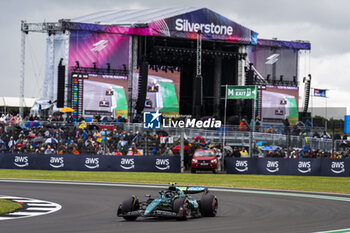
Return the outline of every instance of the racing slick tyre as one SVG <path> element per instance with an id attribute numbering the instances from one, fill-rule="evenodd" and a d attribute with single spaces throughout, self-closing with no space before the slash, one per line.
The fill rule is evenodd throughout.
<path id="1" fill-rule="evenodd" d="M 195 169 L 191 169 L 191 173 L 196 173 L 196 170 Z"/>
<path id="2" fill-rule="evenodd" d="M 179 214 L 180 217 L 177 218 L 177 220 L 187 220 L 187 218 L 189 214 L 189 208 L 187 203 L 187 199 L 185 198 L 178 198 L 174 200 L 173 205 L 173 211 L 178 214 Z M 179 212 L 182 211 L 182 213 Z"/>
<path id="3" fill-rule="evenodd" d="M 120 210 L 122 214 L 126 213 L 140 209 L 139 208 L 139 201 L 136 196 L 132 196 L 124 200 L 121 205 Z M 137 216 L 124 216 L 123 218 L 128 221 L 133 221 L 137 219 Z"/>
<path id="4" fill-rule="evenodd" d="M 199 203 L 200 203 L 199 208 L 200 208 L 200 212 L 203 217 L 215 217 L 217 212 L 218 204 L 217 198 L 214 195 L 210 194 L 205 194 L 207 195 L 203 195 Z"/>

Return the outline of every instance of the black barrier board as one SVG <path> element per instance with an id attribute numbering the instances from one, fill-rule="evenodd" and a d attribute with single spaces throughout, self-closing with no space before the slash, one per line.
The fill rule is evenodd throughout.
<path id="1" fill-rule="evenodd" d="M 167 172 L 178 173 L 181 171 L 180 164 L 180 156 L 113 156 L 91 155 L 58 155 L 54 154 L 52 155 L 12 154 L 0 154 L 0 168 L 11 169 L 25 169 L 48 170 L 65 170 L 88 171 L 124 171 L 147 172 Z"/>
<path id="2" fill-rule="evenodd" d="M 256 160 L 258 159 L 240 158 L 234 159 L 234 160 L 229 158 L 225 158 L 225 166 L 227 170 L 227 173 L 232 174 L 257 174 L 257 169 L 256 171 L 257 166 L 256 165 Z"/>
<path id="3" fill-rule="evenodd" d="M 288 173 L 288 163 L 285 159 L 277 158 L 268 158 L 261 160 L 262 159 L 258 159 L 257 164 L 257 168 L 258 174 L 271 175 L 287 175 Z"/>
<path id="4" fill-rule="evenodd" d="M 286 160 L 288 164 L 288 175 L 292 175 L 311 176 L 320 176 L 321 174 L 321 160 L 319 159 L 290 159 Z"/>
<path id="5" fill-rule="evenodd" d="M 253 158 L 255 159 L 247 158 L 225 158 L 225 161 L 228 174 L 253 174 L 276 175 L 289 175 L 312 176 L 343 176 L 350 177 L 350 159 L 298 159 L 276 158 Z"/>
<path id="6" fill-rule="evenodd" d="M 322 159 L 321 166 L 321 175 L 324 176 L 350 176 L 350 160 L 348 159 Z"/>

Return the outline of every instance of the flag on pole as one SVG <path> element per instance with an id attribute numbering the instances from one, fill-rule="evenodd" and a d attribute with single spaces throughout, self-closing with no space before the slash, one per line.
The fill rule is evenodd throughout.
<path id="1" fill-rule="evenodd" d="M 314 89 L 314 96 L 319 97 L 326 97 L 326 89 Z"/>

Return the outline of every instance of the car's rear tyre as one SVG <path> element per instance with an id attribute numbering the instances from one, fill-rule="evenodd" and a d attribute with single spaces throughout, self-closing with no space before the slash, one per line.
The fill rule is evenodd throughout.
<path id="1" fill-rule="evenodd" d="M 122 214 L 128 213 L 129 212 L 134 211 L 139 209 L 139 201 L 136 196 L 132 196 L 124 200 L 121 205 L 120 210 Z M 123 218 L 128 221 L 133 221 L 137 219 L 137 216 L 124 216 Z"/>
<path id="2" fill-rule="evenodd" d="M 196 173 L 196 170 L 195 169 L 191 169 L 191 173 Z"/>
<path id="3" fill-rule="evenodd" d="M 214 168 L 212 172 L 215 174 L 219 173 L 218 172 L 218 169 L 216 168 L 215 170 Z"/>
<path id="4" fill-rule="evenodd" d="M 176 219 L 178 220 L 187 220 L 188 214 L 189 212 L 187 203 L 187 199 L 185 198 L 178 198 L 174 200 L 173 205 L 173 211 L 181 216 Z M 179 212 L 182 211 L 182 213 Z"/>
<path id="5" fill-rule="evenodd" d="M 200 211 L 201 215 L 204 217 L 215 217 L 217 212 L 218 204 L 217 198 L 214 195 L 210 194 L 207 194 L 203 195 L 199 203 Z"/>

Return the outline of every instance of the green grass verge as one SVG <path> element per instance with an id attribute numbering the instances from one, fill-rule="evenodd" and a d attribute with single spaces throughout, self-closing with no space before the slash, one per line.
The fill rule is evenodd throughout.
<path id="1" fill-rule="evenodd" d="M 255 188 L 268 189 L 275 189 L 324 192 L 341 193 L 350 194 L 350 177 L 326 177 L 294 176 L 255 175 L 237 175 L 217 174 L 165 173 L 152 173 L 130 172 L 96 172 L 74 171 L 58 171 L 36 170 L 26 170 L 0 169 L 0 178 L 34 179 L 57 180 L 90 181 L 115 182 L 148 183 L 167 184 L 170 182 L 175 182 L 182 185 L 224 186 L 229 187 Z"/>
<path id="2" fill-rule="evenodd" d="M 22 205 L 13 202 L 8 200 L 0 199 L 0 215 L 7 213 L 9 213 L 22 208 Z"/>

